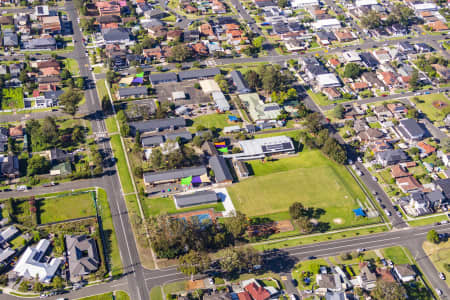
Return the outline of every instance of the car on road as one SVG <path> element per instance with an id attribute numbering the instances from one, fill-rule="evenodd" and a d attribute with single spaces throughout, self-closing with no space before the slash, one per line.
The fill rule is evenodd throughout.
<path id="1" fill-rule="evenodd" d="M 297 300 L 297 297 L 293 294 L 291 294 L 290 297 L 291 300 Z"/>
<path id="2" fill-rule="evenodd" d="M 58 183 L 56 183 L 52 181 L 53 182 L 43 184 L 42 187 L 49 187 L 54 186 Z"/>
<path id="3" fill-rule="evenodd" d="M 17 191 L 25 191 L 29 188 L 25 185 L 18 185 L 16 188 Z"/>
<path id="4" fill-rule="evenodd" d="M 382 200 L 378 197 L 374 198 L 380 203 L 382 203 Z"/>
<path id="5" fill-rule="evenodd" d="M 392 215 L 390 211 L 386 209 L 384 209 L 385 212 L 387 216 L 391 216 Z"/>
<path id="6" fill-rule="evenodd" d="M 440 289 L 436 288 L 435 291 L 438 296 L 441 296 L 443 293 Z"/>
<path id="7" fill-rule="evenodd" d="M 441 272 L 440 274 L 439 272 L 439 277 L 441 280 L 445 280 L 446 279 L 445 274 Z"/>
<path id="8" fill-rule="evenodd" d="M 386 206 L 382 204 L 380 204 L 381 208 L 384 209 L 386 208 Z"/>
<path id="9" fill-rule="evenodd" d="M 402 216 L 401 212 L 397 211 L 396 214 L 399 218 L 402 218 Z"/>
<path id="10" fill-rule="evenodd" d="M 317 258 L 314 256 L 310 256 L 306 258 L 309 260 L 313 260 Z"/>
<path id="11" fill-rule="evenodd" d="M 377 183 L 378 179 L 378 178 L 374 176 L 372 176 L 372 180 L 376 181 Z"/>
<path id="12" fill-rule="evenodd" d="M 372 193 L 373 195 L 377 195 L 377 192 L 373 190 Z"/>
<path id="13" fill-rule="evenodd" d="M 357 252 L 363 252 L 367 250 L 366 248 L 361 248 L 357 249 Z"/>
<path id="14" fill-rule="evenodd" d="M 210 285 L 214 285 L 214 279 L 212 278 L 208 278 L 208 281 Z"/>
<path id="15" fill-rule="evenodd" d="M 445 220 L 441 221 L 441 224 L 447 224 L 450 222 L 448 220 Z"/>

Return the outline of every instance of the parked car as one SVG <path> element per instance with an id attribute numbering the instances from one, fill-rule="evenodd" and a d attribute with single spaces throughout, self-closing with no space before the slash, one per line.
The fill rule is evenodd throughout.
<path id="1" fill-rule="evenodd" d="M 435 290 L 437 295 L 440 296 L 444 293 L 439 289 L 437 287 Z"/>
<path id="2" fill-rule="evenodd" d="M 445 274 L 441 272 L 440 274 L 439 272 L 439 277 L 441 280 L 445 280 L 446 279 Z"/>
<path id="3" fill-rule="evenodd" d="M 208 278 L 209 284 L 214 285 L 214 279 L 213 278 L 209 278 L 209 280 Z"/>
<path id="4" fill-rule="evenodd" d="M 384 210 L 387 216 L 391 216 L 391 212 L 389 210 L 385 209 Z"/>
<path id="5" fill-rule="evenodd" d="M 378 180 L 378 178 L 374 176 L 372 176 L 372 179 L 377 182 Z"/>
<path id="6" fill-rule="evenodd" d="M 25 191 L 29 188 L 25 185 L 18 185 L 16 188 L 17 191 Z"/>

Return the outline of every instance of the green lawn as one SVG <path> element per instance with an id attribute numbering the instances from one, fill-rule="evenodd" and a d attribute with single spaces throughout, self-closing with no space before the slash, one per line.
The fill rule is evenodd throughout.
<path id="1" fill-rule="evenodd" d="M 261 161 L 252 161 L 248 164 L 255 175 L 228 188 L 232 200 L 236 208 L 250 216 L 264 216 L 276 219 L 282 218 L 289 219 L 288 209 L 291 204 L 298 201 L 306 207 L 325 210 L 317 218 L 319 222 L 328 224 L 330 229 L 334 229 L 379 222 L 378 218 L 369 219 L 356 217 L 352 210 L 359 207 L 357 199 L 364 203 L 366 198 L 364 194 L 345 167 L 337 164 L 328 159 L 319 150 L 305 150 L 296 156 L 287 158 L 283 158 L 273 162 L 262 163 Z"/>
<path id="2" fill-rule="evenodd" d="M 108 94 L 106 86 L 106 80 L 104 79 L 98 79 L 96 82 L 98 96 L 99 96 L 100 101 L 102 100 L 104 96 L 108 96 Z"/>
<path id="3" fill-rule="evenodd" d="M 165 294 L 170 293 L 174 293 L 183 291 L 187 289 L 187 281 L 176 281 L 178 282 L 169 283 L 164 285 L 163 287 L 163 291 Z"/>
<path id="4" fill-rule="evenodd" d="M 161 288 L 160 286 L 155 286 L 157 287 L 153 287 L 150 292 L 150 300 L 163 300 L 163 298 Z"/>
<path id="5" fill-rule="evenodd" d="M 191 127 L 191 129 L 195 131 L 197 126 L 201 125 L 207 128 L 209 128 L 214 127 L 223 129 L 224 127 L 236 125 L 240 125 L 242 123 L 238 123 L 234 124 L 228 123 L 228 115 L 230 114 L 221 114 L 213 113 L 215 114 L 210 114 L 197 117 L 193 119 L 192 118 L 193 123 Z"/>
<path id="6" fill-rule="evenodd" d="M 6 89 L 6 88 L 2 89 L 2 98 L 0 101 L 0 106 L 1 110 L 13 109 L 17 109 L 24 108 L 23 94 L 23 90 L 20 86 L 20 88 L 10 88 Z"/>
<path id="7" fill-rule="evenodd" d="M 114 299 L 112 291 L 108 293 L 97 295 L 91 296 L 83 298 L 78 299 L 80 300 L 112 300 Z"/>
<path id="8" fill-rule="evenodd" d="M 450 100 L 443 94 L 430 94 L 428 95 L 424 95 L 416 96 L 421 100 L 421 103 L 416 103 L 417 108 L 421 110 L 422 112 L 426 114 L 430 121 L 441 121 L 445 118 L 446 114 L 450 112 Z M 436 101 L 441 101 L 447 104 L 447 107 L 439 109 L 432 104 Z"/>
<path id="9" fill-rule="evenodd" d="M 177 209 L 172 198 L 173 197 L 168 197 L 164 198 L 160 198 L 148 198 L 142 199 L 144 213 L 146 217 L 167 213 L 167 214 L 171 214 L 197 210 L 204 209 L 213 208 L 217 211 L 223 211 L 225 210 L 221 201 L 215 204 L 211 204 L 199 205 L 181 209 Z"/>
<path id="10" fill-rule="evenodd" d="M 408 224 L 411 226 L 421 226 L 430 225 L 444 220 L 448 220 L 448 217 L 445 215 L 438 215 L 438 216 L 423 218 L 418 219 L 410 221 L 408 221 Z"/>
<path id="11" fill-rule="evenodd" d="M 94 204 L 90 193 L 81 193 L 83 194 L 73 195 L 67 194 L 66 196 L 53 198 L 47 198 L 43 200 L 38 201 L 40 221 L 39 224 L 44 224 L 52 222 L 62 221 L 81 217 L 92 216 L 96 215 Z"/>
<path id="12" fill-rule="evenodd" d="M 130 300 L 130 298 L 126 292 L 122 291 L 116 291 L 115 294 L 115 300 Z"/>
<path id="13" fill-rule="evenodd" d="M 121 275 L 123 266 L 120 255 L 119 250 L 117 239 L 112 219 L 111 211 L 109 205 L 106 192 L 104 189 L 98 189 L 97 202 L 99 208 L 99 212 L 102 220 L 103 231 L 105 236 L 106 242 L 106 246 L 111 265 L 109 269 L 112 273 L 113 276 Z"/>
<path id="14" fill-rule="evenodd" d="M 107 130 L 110 133 L 117 133 L 119 131 L 117 126 L 116 119 L 115 120 L 114 116 L 109 116 L 109 117 L 105 119 L 105 122 Z"/>
<path id="15" fill-rule="evenodd" d="M 410 260 L 409 260 L 407 255 L 404 250 L 403 247 L 399 246 L 393 246 L 395 247 L 391 247 L 382 249 L 382 253 L 384 257 L 391 260 L 395 264 L 410 264 Z"/>
<path id="16" fill-rule="evenodd" d="M 434 244 L 426 241 L 423 245 L 423 248 L 426 254 L 428 255 L 438 271 L 444 273 L 446 276 L 446 282 L 448 287 L 450 287 L 450 273 L 445 267 L 446 264 L 450 264 L 450 241 L 442 242 L 438 244 Z"/>
<path id="17" fill-rule="evenodd" d="M 351 230 L 335 233 L 322 234 L 310 236 L 301 236 L 296 239 L 292 239 L 280 241 L 269 243 L 265 243 L 257 244 L 253 246 L 256 250 L 261 251 L 275 249 L 290 247 L 300 245 L 304 245 L 335 240 L 360 236 L 384 232 L 388 230 L 385 225 L 381 225 L 375 227 Z"/>
<path id="18" fill-rule="evenodd" d="M 301 262 L 295 266 L 294 270 L 292 272 L 292 277 L 296 280 L 298 284 L 298 288 L 301 290 L 312 289 L 314 285 L 315 287 L 316 282 L 315 278 L 317 274 L 315 269 L 318 267 L 323 266 L 328 267 L 329 265 L 325 259 L 319 259 L 309 260 Z M 311 281 L 308 285 L 302 280 L 301 279 L 301 274 L 306 272 L 309 272 L 311 276 L 309 277 Z"/>
<path id="19" fill-rule="evenodd" d="M 75 59 L 71 58 L 67 58 L 65 59 L 64 60 L 65 67 L 72 75 L 73 76 L 78 76 L 79 74 L 79 67 L 78 63 Z"/>
<path id="20" fill-rule="evenodd" d="M 131 175 L 129 173 L 124 150 L 121 143 L 120 136 L 117 134 L 111 136 L 111 144 L 116 162 L 122 188 L 125 194 L 134 192 Z"/>

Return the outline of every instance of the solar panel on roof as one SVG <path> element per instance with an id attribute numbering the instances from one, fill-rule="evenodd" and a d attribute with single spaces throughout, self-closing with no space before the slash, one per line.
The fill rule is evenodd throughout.
<path id="1" fill-rule="evenodd" d="M 39 14 L 43 14 L 43 7 L 38 7 L 37 9 Z"/>
<path id="2" fill-rule="evenodd" d="M 291 148 L 291 144 L 289 143 L 284 143 L 280 144 L 264 145 L 262 147 L 263 152 L 273 152 L 277 151 L 286 150 Z"/>

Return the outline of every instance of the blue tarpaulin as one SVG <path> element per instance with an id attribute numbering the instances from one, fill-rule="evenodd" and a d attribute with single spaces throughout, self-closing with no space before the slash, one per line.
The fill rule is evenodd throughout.
<path id="1" fill-rule="evenodd" d="M 360 216 L 365 217 L 366 215 L 362 208 L 361 207 L 357 209 L 354 209 L 353 212 L 354 212 L 356 216 Z"/>
<path id="2" fill-rule="evenodd" d="M 143 78 L 141 77 L 137 77 L 133 79 L 132 83 L 136 83 L 141 84 L 143 83 Z"/>
<path id="3" fill-rule="evenodd" d="M 237 120 L 239 119 L 235 116 L 229 115 L 228 117 L 230 121 L 235 122 L 239 121 Z"/>

